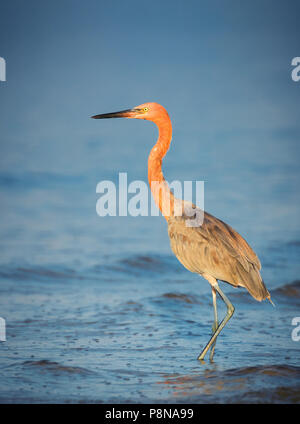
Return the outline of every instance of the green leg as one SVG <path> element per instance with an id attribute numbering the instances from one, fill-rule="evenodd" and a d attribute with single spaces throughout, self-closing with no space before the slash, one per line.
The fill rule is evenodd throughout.
<path id="1" fill-rule="evenodd" d="M 214 334 L 217 329 L 219 324 L 218 323 L 217 303 L 216 294 L 216 290 L 213 286 L 212 288 L 213 305 L 214 309 L 214 323 L 212 327 L 212 334 Z M 214 353 L 216 342 L 216 338 L 211 347 L 210 355 L 210 359 L 212 362 Z"/>
<path id="2" fill-rule="evenodd" d="M 216 330 L 206 346 L 198 357 L 199 360 L 203 360 L 206 354 L 211 347 L 215 342 L 217 337 L 226 324 L 233 314 L 234 312 L 234 307 L 226 296 L 219 287 L 217 283 L 217 282 L 214 284 L 212 284 L 213 288 L 217 291 L 226 305 L 227 307 L 227 313 L 225 317 L 220 324 Z"/>

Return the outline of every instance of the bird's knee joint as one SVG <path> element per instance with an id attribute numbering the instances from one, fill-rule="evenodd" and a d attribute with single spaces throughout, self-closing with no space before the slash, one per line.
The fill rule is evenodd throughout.
<path id="1" fill-rule="evenodd" d="M 231 304 L 228 308 L 228 311 L 230 315 L 234 315 L 233 314 L 235 310 L 235 307 L 232 305 Z"/>

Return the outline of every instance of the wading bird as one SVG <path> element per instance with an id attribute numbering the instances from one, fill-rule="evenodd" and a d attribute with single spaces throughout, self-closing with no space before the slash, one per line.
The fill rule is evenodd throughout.
<path id="1" fill-rule="evenodd" d="M 159 132 L 158 140 L 152 149 L 148 159 L 148 178 L 152 193 L 156 203 L 167 221 L 171 248 L 176 257 L 190 272 L 201 274 L 211 285 L 214 313 L 213 335 L 198 357 L 202 361 L 210 348 L 210 360 L 213 360 L 216 338 L 234 313 L 234 307 L 218 285 L 218 280 L 226 282 L 235 287 L 245 287 L 256 300 L 261 301 L 267 298 L 272 302 L 268 291 L 265 286 L 260 274 L 261 265 L 258 257 L 242 236 L 237 233 L 232 227 L 208 213 L 193 205 L 194 210 L 201 212 L 202 220 L 200 226 L 188 226 L 189 220 L 194 217 L 190 214 L 191 203 L 175 198 L 162 174 L 162 160 L 169 148 L 172 137 L 172 127 L 170 118 L 165 108 L 158 103 L 145 103 L 133 108 L 117 112 L 97 115 L 93 116 L 94 119 L 117 118 L 132 118 L 152 121 L 157 125 Z M 228 308 L 226 315 L 219 325 L 218 321 L 217 306 L 216 300 L 217 292 Z M 178 205 L 183 206 L 181 215 L 175 214 L 175 210 Z M 160 190 L 153 190 L 153 183 L 160 183 Z M 169 204 L 169 208 L 163 208 L 164 203 Z"/>

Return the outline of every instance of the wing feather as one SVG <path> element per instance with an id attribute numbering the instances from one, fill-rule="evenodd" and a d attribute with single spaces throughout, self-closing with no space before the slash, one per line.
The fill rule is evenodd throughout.
<path id="1" fill-rule="evenodd" d="M 172 250 L 181 263 L 192 272 L 203 274 L 208 274 L 219 280 L 225 281 L 235 286 L 241 286 L 247 288 L 251 295 L 258 300 L 266 298 L 269 294 L 263 282 L 260 274 L 261 264 L 257 256 L 245 239 L 230 226 L 205 211 L 202 225 L 198 227 L 188 227 L 186 221 L 192 218 L 186 215 L 170 217 L 168 221 L 168 229 L 170 240 Z"/>

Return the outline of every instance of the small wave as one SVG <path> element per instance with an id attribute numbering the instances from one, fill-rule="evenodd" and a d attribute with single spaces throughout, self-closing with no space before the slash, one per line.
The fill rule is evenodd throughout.
<path id="1" fill-rule="evenodd" d="M 125 267 L 130 267 L 144 270 L 156 272 L 161 271 L 165 269 L 165 265 L 163 261 L 157 257 L 152 256 L 146 256 L 138 255 L 140 256 L 136 256 L 129 258 L 121 259 L 120 264 L 127 266 Z"/>
<path id="2" fill-rule="evenodd" d="M 132 302 L 131 300 L 126 302 L 121 305 L 122 307 L 121 311 L 119 311 L 120 313 L 135 312 L 141 312 L 143 308 L 143 306 L 141 303 L 133 301 Z"/>
<path id="3" fill-rule="evenodd" d="M 274 290 L 271 292 L 281 295 L 289 297 L 298 298 L 300 298 L 300 280 L 297 280 L 293 282 L 285 285 Z"/>
<path id="4" fill-rule="evenodd" d="M 300 240 L 293 240 L 289 242 L 286 244 L 289 246 L 295 246 L 300 247 Z"/>
<path id="5" fill-rule="evenodd" d="M 300 367 L 287 365 L 271 365 L 267 366 L 261 366 L 245 367 L 234 369 L 225 370 L 224 374 L 227 376 L 233 376 L 250 375 L 248 374 L 255 375 L 256 374 L 280 377 L 278 376 L 287 377 L 300 377 Z"/>
<path id="6" fill-rule="evenodd" d="M 80 279 L 83 278 L 74 271 L 75 270 L 69 269 L 55 270 L 46 268 L 36 267 L 23 267 L 9 268 L 7 267 L 2 269 L 0 272 L 0 277 L 3 278 L 15 280 L 36 280 L 40 281 L 42 279 Z"/>
<path id="7" fill-rule="evenodd" d="M 110 267 L 110 270 L 121 272 L 134 274 L 147 273 L 153 273 L 160 274 L 174 272 L 178 273 L 181 269 L 181 267 L 175 258 L 171 256 L 143 255 L 135 255 L 133 256 L 124 258 L 118 261 Z"/>
<path id="8" fill-rule="evenodd" d="M 161 296 L 164 298 L 170 299 L 174 300 L 191 304 L 201 304 L 201 303 L 197 297 L 193 295 L 190 295 L 182 293 L 166 293 Z"/>
<path id="9" fill-rule="evenodd" d="M 50 361 L 45 359 L 44 360 L 34 361 L 26 361 L 22 364 L 25 366 L 34 367 L 40 367 L 41 369 L 53 372 L 65 373 L 72 374 L 93 374 L 93 372 L 87 369 L 81 367 L 77 367 L 64 365 L 54 361 Z"/>
<path id="10" fill-rule="evenodd" d="M 214 403 L 273 403 L 277 402 L 282 403 L 300 403 L 299 381 L 300 367 L 285 365 L 276 365 L 262 366 L 245 367 L 227 370 L 219 372 L 217 369 L 207 369 L 202 372 L 185 375 L 164 375 L 158 383 L 163 385 L 168 386 L 177 402 L 196 403 L 209 403 L 213 400 Z"/>
<path id="11" fill-rule="evenodd" d="M 40 189 L 38 188 L 48 189 L 60 187 L 61 185 L 78 186 L 79 184 L 83 184 L 87 179 L 81 175 L 71 175 L 54 173 L 40 172 L 9 173 L 1 172 L 0 175 L 0 187 L 8 189 Z"/>

